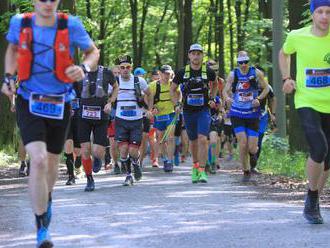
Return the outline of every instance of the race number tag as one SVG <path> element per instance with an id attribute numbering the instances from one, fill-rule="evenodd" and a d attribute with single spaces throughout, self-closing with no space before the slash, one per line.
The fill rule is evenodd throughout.
<path id="1" fill-rule="evenodd" d="M 193 106 L 203 106 L 204 104 L 204 98 L 203 94 L 189 94 L 187 98 L 187 104 Z"/>
<path id="2" fill-rule="evenodd" d="M 330 86 L 330 68 L 326 68 L 328 69 L 306 69 L 306 87 L 313 88 L 319 88 L 326 87 Z"/>
<path id="3" fill-rule="evenodd" d="M 170 119 L 170 115 L 163 115 L 159 116 L 156 116 L 156 121 L 169 121 Z"/>
<path id="4" fill-rule="evenodd" d="M 82 118 L 84 119 L 97 120 L 101 120 L 101 107 L 99 106 L 91 106 L 83 105 L 82 112 Z"/>
<path id="5" fill-rule="evenodd" d="M 137 116 L 136 106 L 135 105 L 133 106 L 121 106 L 120 111 L 120 115 L 126 117 L 133 117 Z"/>
<path id="6" fill-rule="evenodd" d="M 64 115 L 64 110 L 65 102 L 64 95 L 47 95 L 43 94 L 31 93 L 29 101 L 29 109 L 30 113 L 34 115 L 52 119 L 55 119 L 62 120 Z"/>
<path id="7" fill-rule="evenodd" d="M 238 93 L 238 101 L 241 102 L 248 102 L 253 101 L 254 97 L 253 99 L 253 93 L 251 92 L 246 92 L 248 93 L 243 92 L 239 92 L 241 93 Z"/>
<path id="8" fill-rule="evenodd" d="M 80 108 L 80 99 L 78 98 L 76 98 L 71 101 L 71 106 L 72 110 L 76 110 Z"/>

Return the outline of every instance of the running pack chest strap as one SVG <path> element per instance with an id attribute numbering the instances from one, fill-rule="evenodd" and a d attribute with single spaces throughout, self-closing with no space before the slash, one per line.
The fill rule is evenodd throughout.
<path id="1" fill-rule="evenodd" d="M 50 73 L 54 73 L 57 79 L 65 83 L 74 83 L 71 79 L 66 76 L 65 71 L 67 68 L 73 64 L 73 59 L 71 58 L 68 25 L 68 15 L 61 13 L 57 13 L 57 29 L 55 39 L 53 46 L 54 54 L 54 69 L 49 71 Z M 23 15 L 21 24 L 21 28 L 19 37 L 18 54 L 17 62 L 18 64 L 18 77 L 20 81 L 28 80 L 32 74 L 32 66 L 34 62 L 33 43 L 33 35 L 32 20 L 34 13 L 27 13 Z"/>

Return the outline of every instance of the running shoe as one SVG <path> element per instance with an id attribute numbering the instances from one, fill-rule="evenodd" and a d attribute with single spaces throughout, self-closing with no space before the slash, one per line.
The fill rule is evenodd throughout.
<path id="1" fill-rule="evenodd" d="M 207 183 L 208 181 L 208 177 L 206 171 L 205 173 L 205 169 L 201 168 L 200 167 L 199 174 L 199 178 L 198 182 L 203 183 Z"/>
<path id="2" fill-rule="evenodd" d="M 92 175 L 88 175 L 87 178 L 87 184 L 85 188 L 85 192 L 89 192 L 94 191 L 95 187 L 95 183 L 94 182 L 93 177 Z"/>
<path id="3" fill-rule="evenodd" d="M 102 160 L 96 157 L 94 157 L 93 162 L 93 171 L 94 173 L 98 173 L 101 169 L 102 165 Z"/>
<path id="4" fill-rule="evenodd" d="M 309 224 L 323 224 L 323 219 L 320 212 L 319 201 L 318 196 L 316 197 L 311 197 L 311 195 L 309 194 L 307 194 L 305 200 L 305 204 L 303 214 L 305 218 Z"/>
<path id="5" fill-rule="evenodd" d="M 26 175 L 25 171 L 26 165 L 25 161 L 21 161 L 21 164 L 19 170 L 19 177 L 25 177 Z"/>
<path id="6" fill-rule="evenodd" d="M 37 248 L 49 248 L 53 247 L 53 243 L 52 243 L 50 235 L 48 229 L 42 226 L 42 227 L 39 228 L 37 232 Z"/>
<path id="7" fill-rule="evenodd" d="M 250 182 L 251 178 L 251 172 L 249 171 L 244 171 L 243 174 L 241 181 L 242 183 L 246 183 Z"/>
<path id="8" fill-rule="evenodd" d="M 156 159 L 154 159 L 152 163 L 152 167 L 154 168 L 158 168 L 159 166 L 158 160 Z"/>
<path id="9" fill-rule="evenodd" d="M 134 179 L 137 181 L 141 180 L 142 176 L 142 173 L 141 168 L 138 163 L 133 163 L 134 175 Z"/>
<path id="10" fill-rule="evenodd" d="M 131 175 L 127 175 L 123 184 L 123 186 L 132 186 L 134 182 L 133 179 Z"/>
<path id="11" fill-rule="evenodd" d="M 209 170 L 210 174 L 214 174 L 212 175 L 216 174 L 217 167 L 215 163 L 212 163 L 210 166 L 210 172 Z"/>
<path id="12" fill-rule="evenodd" d="M 198 168 L 193 167 L 192 170 L 192 183 L 198 183 L 200 175 L 198 169 Z"/>
<path id="13" fill-rule="evenodd" d="M 68 181 L 67 179 L 66 185 L 69 185 L 67 186 L 75 184 L 75 177 L 73 176 L 69 176 Z"/>

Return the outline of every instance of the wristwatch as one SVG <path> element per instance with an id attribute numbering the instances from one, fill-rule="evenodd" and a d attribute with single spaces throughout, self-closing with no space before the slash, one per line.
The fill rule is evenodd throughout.
<path id="1" fill-rule="evenodd" d="M 84 72 L 85 73 L 89 73 L 91 70 L 90 66 L 86 64 L 82 64 L 80 65 Z"/>

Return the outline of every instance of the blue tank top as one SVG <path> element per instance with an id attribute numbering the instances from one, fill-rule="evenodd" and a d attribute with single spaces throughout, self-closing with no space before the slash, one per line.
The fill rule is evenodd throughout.
<path id="1" fill-rule="evenodd" d="M 258 89 L 256 81 L 257 79 L 256 70 L 254 67 L 250 67 L 247 74 L 242 74 L 238 67 L 233 70 L 235 80 L 237 80 L 237 84 L 233 83 L 236 87 L 233 94 L 233 102 L 230 111 L 230 116 L 242 118 L 259 118 L 260 114 L 260 107 L 254 108 L 252 105 L 252 101 L 257 98 L 258 94 Z"/>

